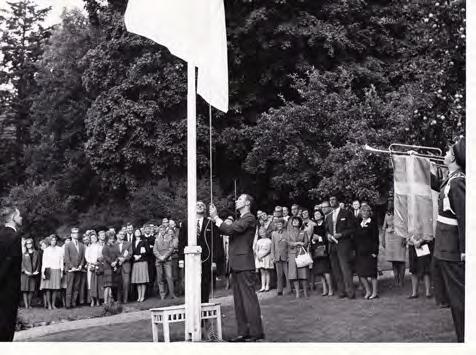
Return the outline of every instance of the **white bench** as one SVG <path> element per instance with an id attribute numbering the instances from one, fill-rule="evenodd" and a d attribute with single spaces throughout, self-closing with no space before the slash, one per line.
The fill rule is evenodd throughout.
<path id="1" fill-rule="evenodd" d="M 164 342 L 170 342 L 170 332 L 169 325 L 170 323 L 185 322 L 185 305 L 178 305 L 166 307 L 150 309 L 151 313 L 152 328 L 153 338 L 153 342 L 158 342 L 158 337 L 159 325 L 162 324 L 163 328 L 163 332 Z M 214 303 L 203 303 L 201 306 L 201 320 L 208 319 L 215 320 L 216 324 L 217 337 L 221 342 L 222 338 L 221 315 L 221 309 L 220 304 Z"/>

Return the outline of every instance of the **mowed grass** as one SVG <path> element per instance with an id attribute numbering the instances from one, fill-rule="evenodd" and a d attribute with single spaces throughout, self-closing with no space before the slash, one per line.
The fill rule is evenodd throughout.
<path id="1" fill-rule="evenodd" d="M 296 299 L 290 295 L 280 297 L 274 296 L 260 301 L 266 338 L 270 342 L 455 342 L 455 338 L 450 310 L 437 308 L 434 301 L 421 296 L 417 299 L 407 299 L 410 289 L 408 279 L 404 289 L 392 287 L 390 279 L 380 281 L 380 298 L 373 300 L 366 300 L 362 298 L 361 292 L 357 292 L 357 299 L 353 300 L 321 296 L 319 291 L 314 291 L 308 299 Z M 53 334 L 35 339 L 34 341 L 51 342 L 148 342 L 152 341 L 152 336 L 150 320 L 145 320 L 100 327 L 96 327 Z M 236 328 L 233 305 L 222 308 L 223 316 L 223 335 L 225 340 L 236 336 Z M 171 326 L 171 341 L 183 341 L 184 323 Z"/>

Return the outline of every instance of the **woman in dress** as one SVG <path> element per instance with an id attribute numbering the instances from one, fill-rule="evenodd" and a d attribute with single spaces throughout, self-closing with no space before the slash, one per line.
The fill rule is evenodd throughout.
<path id="1" fill-rule="evenodd" d="M 120 275 L 119 258 L 121 254 L 119 249 L 115 242 L 116 238 L 115 233 L 111 231 L 106 232 L 107 243 L 102 250 L 102 254 L 104 261 L 104 302 L 106 305 L 110 305 L 114 299 L 113 298 L 113 289 L 115 294 L 117 294 L 117 289 L 121 283 L 120 280 Z"/>
<path id="2" fill-rule="evenodd" d="M 41 271 L 43 256 L 44 252 L 48 246 L 49 244 L 49 242 L 47 238 L 40 240 L 39 245 L 40 246 L 39 253 L 38 257 L 40 261 L 40 273 L 39 278 L 40 284 L 41 282 Z M 44 308 L 48 308 L 47 298 L 46 295 L 46 291 L 40 289 L 39 291 L 41 294 L 43 301 L 43 306 Z"/>
<path id="3" fill-rule="evenodd" d="M 388 203 L 387 212 L 385 216 L 383 227 L 384 232 L 383 247 L 385 251 L 385 259 L 390 262 L 391 262 L 393 271 L 395 285 L 402 288 L 404 283 L 405 269 L 406 243 L 406 239 L 395 234 L 393 221 L 394 217 L 394 210 L 393 201 L 389 199 Z"/>
<path id="4" fill-rule="evenodd" d="M 322 286 L 322 296 L 333 296 L 333 288 L 330 274 L 331 270 L 329 257 L 328 242 L 325 231 L 324 214 L 319 208 L 314 211 L 314 218 L 315 224 L 313 230 L 313 234 L 311 238 L 310 251 L 313 258 L 313 266 L 311 272 L 312 277 L 311 279 L 314 284 L 314 277 L 320 277 Z"/>
<path id="5" fill-rule="evenodd" d="M 21 290 L 23 294 L 24 305 L 26 309 L 31 308 L 31 303 L 33 294 L 36 290 L 37 286 L 37 277 L 40 273 L 40 260 L 38 251 L 35 250 L 33 244 L 33 239 L 30 238 L 25 240 L 25 252 L 22 256 L 22 263 L 21 286 Z"/>
<path id="6" fill-rule="evenodd" d="M 371 218 L 371 208 L 367 205 L 363 205 L 361 208 L 361 214 L 362 220 L 355 231 L 354 236 L 356 251 L 356 262 L 355 264 L 356 272 L 365 289 L 364 299 L 373 299 L 378 298 L 377 277 L 377 261 L 379 246 L 379 230 L 375 218 Z M 372 287 L 371 288 L 367 279 L 370 279 Z"/>
<path id="7" fill-rule="evenodd" d="M 142 302 L 145 300 L 145 296 L 146 286 L 150 279 L 149 277 L 148 268 L 147 257 L 150 253 L 150 246 L 148 240 L 144 237 L 139 229 L 134 232 L 135 240 L 133 246 L 133 262 L 131 278 L 131 283 L 136 285 L 137 289 L 138 297 L 137 302 Z"/>
<path id="8" fill-rule="evenodd" d="M 256 268 L 260 270 L 261 278 L 261 289 L 257 292 L 268 292 L 270 288 L 270 270 L 274 269 L 271 259 L 271 239 L 267 235 L 265 227 L 259 227 L 258 231 L 257 240 L 255 239 L 254 245 L 254 249 L 256 257 L 258 261 Z"/>
<path id="9" fill-rule="evenodd" d="M 102 246 L 98 242 L 98 238 L 95 232 L 90 232 L 90 239 L 91 243 L 86 249 L 85 253 L 85 257 L 87 265 L 89 282 L 90 288 L 89 286 L 91 301 L 91 307 L 99 306 L 100 302 L 99 300 L 103 297 L 103 277 L 100 270 L 99 265 L 98 259 L 102 256 Z"/>
<path id="10" fill-rule="evenodd" d="M 304 267 L 298 268 L 295 261 L 296 258 L 302 249 L 307 247 L 309 243 L 309 238 L 306 232 L 302 228 L 303 223 L 301 217 L 292 217 L 290 220 L 291 226 L 288 230 L 288 272 L 289 280 L 293 282 L 296 295 L 296 299 L 300 297 L 299 289 L 301 280 L 303 287 L 304 296 L 308 298 L 308 289 L 309 267 Z"/>
<path id="11" fill-rule="evenodd" d="M 412 292 L 408 298 L 413 299 L 418 297 L 418 290 L 421 279 L 423 279 L 425 287 L 425 294 L 427 298 L 432 298 L 431 289 L 431 281 L 430 277 L 431 273 L 431 263 L 434 243 L 432 239 L 425 239 L 420 236 L 413 236 L 408 240 L 409 260 L 409 269 L 411 274 Z M 420 250 L 429 252 L 427 253 L 423 252 L 421 256 L 417 255 L 416 247 L 420 252 Z"/>
<path id="12" fill-rule="evenodd" d="M 61 288 L 61 279 L 64 268 L 63 256 L 64 256 L 63 248 L 57 246 L 57 235 L 52 235 L 48 237 L 49 241 L 49 245 L 45 250 L 43 254 L 41 272 L 41 280 L 40 289 L 45 290 L 48 309 L 56 309 L 55 301 L 58 292 Z"/>

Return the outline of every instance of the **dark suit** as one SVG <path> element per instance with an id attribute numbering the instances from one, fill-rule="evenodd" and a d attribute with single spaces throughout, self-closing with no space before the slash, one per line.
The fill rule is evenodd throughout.
<path id="1" fill-rule="evenodd" d="M 259 303 L 255 291 L 254 283 L 255 279 L 253 272 L 255 268 L 254 255 L 252 246 L 256 230 L 256 218 L 250 213 L 246 213 L 230 225 L 222 223 L 219 228 L 222 233 L 229 236 L 229 258 L 233 281 L 232 281 L 234 300 L 234 305 L 238 331 L 238 336 L 250 336 L 260 338 L 264 336 L 261 318 L 261 313 Z"/>
<path id="2" fill-rule="evenodd" d="M 217 264 L 224 259 L 224 254 L 223 243 L 220 237 L 221 233 L 220 231 L 210 219 L 205 217 L 202 222 L 200 230 L 197 233 L 197 245 L 202 248 L 201 258 L 202 264 L 201 287 L 201 302 L 206 304 L 209 300 L 209 297 L 212 284 L 212 273 L 211 269 L 213 261 Z M 186 222 L 180 230 L 179 241 L 179 250 L 182 260 L 183 258 L 183 252 L 187 242 L 187 236 L 188 230 Z"/>
<path id="3" fill-rule="evenodd" d="M 131 242 L 124 241 L 122 245 L 122 252 L 118 241 L 117 245 L 121 253 L 121 257 L 124 258 L 124 262 L 122 263 L 121 270 L 122 287 L 117 288 L 119 294 L 118 299 L 123 301 L 124 303 L 128 303 L 129 290 L 130 286 L 131 270 L 132 246 Z"/>
<path id="4" fill-rule="evenodd" d="M 83 244 L 78 241 L 78 249 L 75 245 L 73 240 L 65 247 L 64 261 L 67 278 L 66 299 L 66 307 L 68 308 L 72 306 L 75 307 L 79 294 L 82 271 L 69 271 L 73 268 L 84 268 L 85 262 L 85 248 Z"/>
<path id="5" fill-rule="evenodd" d="M 326 234 L 342 233 L 341 238 L 336 238 L 338 241 L 338 245 L 330 241 L 329 249 L 332 272 L 337 285 L 338 295 L 343 296 L 346 292 L 348 297 L 354 297 L 353 275 L 352 268 L 352 260 L 353 246 L 352 235 L 355 229 L 355 218 L 350 212 L 340 208 L 335 225 L 335 233 L 334 230 L 333 212 L 326 216 Z"/>
<path id="6" fill-rule="evenodd" d="M 20 288 L 21 272 L 22 256 L 21 239 L 17 236 L 15 231 L 11 228 L 2 226 L 0 229 L 0 341 L 12 341 L 14 336 L 18 307 L 20 299 Z"/>

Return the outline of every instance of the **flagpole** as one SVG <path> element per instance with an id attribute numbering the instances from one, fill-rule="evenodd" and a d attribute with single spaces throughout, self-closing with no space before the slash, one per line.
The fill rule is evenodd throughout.
<path id="1" fill-rule="evenodd" d="M 201 248 L 197 244 L 197 222 L 196 213 L 197 191 L 196 148 L 196 94 L 195 65 L 189 61 L 187 64 L 187 80 L 188 84 L 187 101 L 187 191 L 188 235 L 188 245 L 185 250 L 185 340 L 197 342 L 201 340 L 201 321 L 200 317 L 201 309 Z"/>

